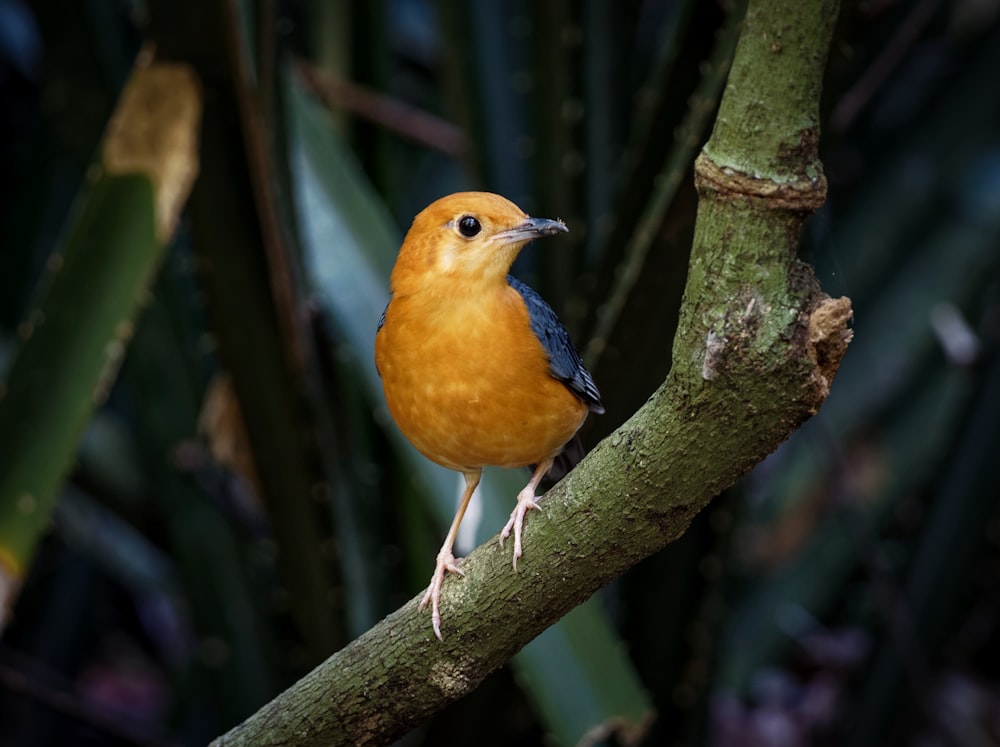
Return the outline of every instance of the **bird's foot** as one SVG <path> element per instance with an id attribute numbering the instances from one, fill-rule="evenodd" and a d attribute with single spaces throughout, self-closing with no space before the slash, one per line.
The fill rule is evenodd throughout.
<path id="1" fill-rule="evenodd" d="M 452 553 L 443 550 L 437 555 L 436 567 L 429 586 L 417 609 L 422 610 L 430 603 L 432 611 L 432 624 L 436 637 L 443 641 L 440 626 L 441 619 L 439 606 L 442 585 L 447 571 L 459 575 L 464 575 L 463 571 L 457 566 L 457 562 Z"/>
<path id="2" fill-rule="evenodd" d="M 518 559 L 522 554 L 522 529 L 525 515 L 529 510 L 540 509 L 534 493 L 534 485 L 528 485 L 517 495 L 517 504 L 508 521 L 500 533 L 499 541 L 502 548 L 505 539 L 514 533 L 513 567 L 516 572 Z"/>

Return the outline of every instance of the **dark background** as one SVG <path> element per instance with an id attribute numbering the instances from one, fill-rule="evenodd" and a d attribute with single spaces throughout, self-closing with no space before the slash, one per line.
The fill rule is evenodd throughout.
<path id="1" fill-rule="evenodd" d="M 331 308 L 301 216 L 308 192 L 292 124 L 304 109 L 343 146 L 344 162 L 314 164 L 334 184 L 331 216 L 353 215 L 367 238 L 352 249 L 324 247 L 329 263 L 376 244 L 379 253 L 363 256 L 383 285 L 398 241 L 414 213 L 441 194 L 471 188 L 502 192 L 534 215 L 564 218 L 572 229 L 562 249 L 527 252 L 514 270 L 553 303 L 587 357 L 609 411 L 583 433 L 591 445 L 629 417 L 666 375 L 696 207 L 690 164 L 708 135 L 743 5 L 701 0 L 630 2 L 247 2 L 226 16 L 224 3 L 0 0 L 0 372 L 16 351 L 16 327 L 29 311 L 47 256 L 59 249 L 114 104 L 140 47 L 155 42 L 162 56 L 197 60 L 208 97 L 201 184 L 166 259 L 117 384 L 84 432 L 74 468 L 0 646 L 0 745 L 202 743 L 233 725 L 426 584 L 441 529 L 371 390 L 371 362 L 352 344 L 376 319 Z M 830 294 L 852 297 L 855 337 L 824 410 L 735 488 L 713 501 L 683 538 L 600 593 L 600 602 L 623 645 L 624 660 L 658 714 L 641 744 L 784 745 L 982 745 L 1000 742 L 997 645 L 1000 569 L 1000 374 L 1000 25 L 996 0 L 844 2 L 829 58 L 822 108 L 822 157 L 829 180 L 829 201 L 808 224 L 801 250 Z M 406 744 L 561 744 L 541 698 L 508 666 L 406 740 Z M 287 507 L 255 470 L 281 447 L 262 438 L 258 411 L 276 401 L 305 444 L 293 478 L 312 488 L 317 551 L 303 553 L 327 584 L 324 598 L 302 597 L 283 558 L 294 538 L 276 530 Z M 289 343 L 256 315 L 274 307 L 266 285 L 219 273 L 218 241 L 239 233 L 238 261 L 267 275 L 266 248 L 278 246 L 296 272 L 297 308 L 306 309 L 309 351 L 290 395 L 265 375 Z M 233 89 L 232 40 L 246 52 L 271 159 L 269 178 L 248 170 Z M 636 283 L 623 291 L 614 284 L 645 226 L 655 231 Z M 267 240 L 253 189 L 270 188 L 281 238 Z M 616 655 L 595 646 L 584 661 L 551 659 L 567 673 Z M 248 315 L 235 321 L 218 312 L 227 283 Z M 359 217 L 351 190 L 361 190 L 378 211 Z M 611 298 L 622 302 L 617 321 L 601 327 Z M 245 447 L 238 413 L 258 432 Z M 604 346 L 587 345 L 600 328 Z"/>

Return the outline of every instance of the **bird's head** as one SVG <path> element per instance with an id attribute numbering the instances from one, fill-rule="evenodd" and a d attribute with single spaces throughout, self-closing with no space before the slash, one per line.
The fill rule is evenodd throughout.
<path id="1" fill-rule="evenodd" d="M 406 293 L 405 285 L 412 282 L 415 287 L 425 287 L 430 278 L 459 279 L 465 282 L 504 282 L 511 265 L 522 247 L 532 239 L 569 231 L 562 221 L 530 217 L 512 202 L 496 194 L 481 192 L 464 192 L 450 195 L 435 201 L 416 216 L 401 248 L 392 279 L 394 291 Z"/>

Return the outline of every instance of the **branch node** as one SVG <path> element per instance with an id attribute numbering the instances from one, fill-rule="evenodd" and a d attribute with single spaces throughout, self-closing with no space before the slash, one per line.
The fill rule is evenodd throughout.
<path id="1" fill-rule="evenodd" d="M 805 213 L 814 212 L 825 202 L 827 190 L 827 182 L 821 168 L 813 168 L 784 183 L 738 171 L 730 167 L 720 167 L 703 151 L 695 161 L 695 180 L 699 194 L 715 193 L 716 199 L 735 199 L 739 198 L 764 200 L 773 208 Z"/>
<path id="2" fill-rule="evenodd" d="M 850 298 L 842 297 L 836 299 L 825 297 L 811 311 L 808 320 L 808 337 L 806 347 L 807 352 L 814 365 L 814 371 L 811 383 L 816 391 L 817 401 L 814 412 L 829 393 L 831 383 L 839 367 L 841 361 L 853 336 L 853 330 L 848 326 L 853 317 Z"/>

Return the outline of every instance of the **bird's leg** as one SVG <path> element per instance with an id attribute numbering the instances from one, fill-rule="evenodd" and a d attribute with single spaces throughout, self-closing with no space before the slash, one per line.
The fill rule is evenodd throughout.
<path id="1" fill-rule="evenodd" d="M 462 520 L 474 492 L 481 478 L 482 471 L 464 473 L 465 488 L 451 526 L 437 557 L 435 570 L 428 588 L 418 608 L 422 610 L 430 601 L 432 608 L 432 625 L 436 636 L 443 641 L 440 629 L 440 613 L 439 606 L 441 589 L 446 572 L 450 572 L 465 575 L 457 566 L 452 550 Z"/>
<path id="2" fill-rule="evenodd" d="M 501 531 L 499 540 L 502 547 L 504 541 L 513 531 L 514 539 L 513 566 L 516 571 L 518 558 L 522 555 L 522 548 L 521 537 L 524 518 L 528 510 L 540 508 L 535 500 L 535 492 L 540 481 L 552 466 L 553 460 L 549 459 L 537 465 L 535 470 L 528 484 L 520 492 L 517 497 L 517 504 L 507 523 Z"/>

